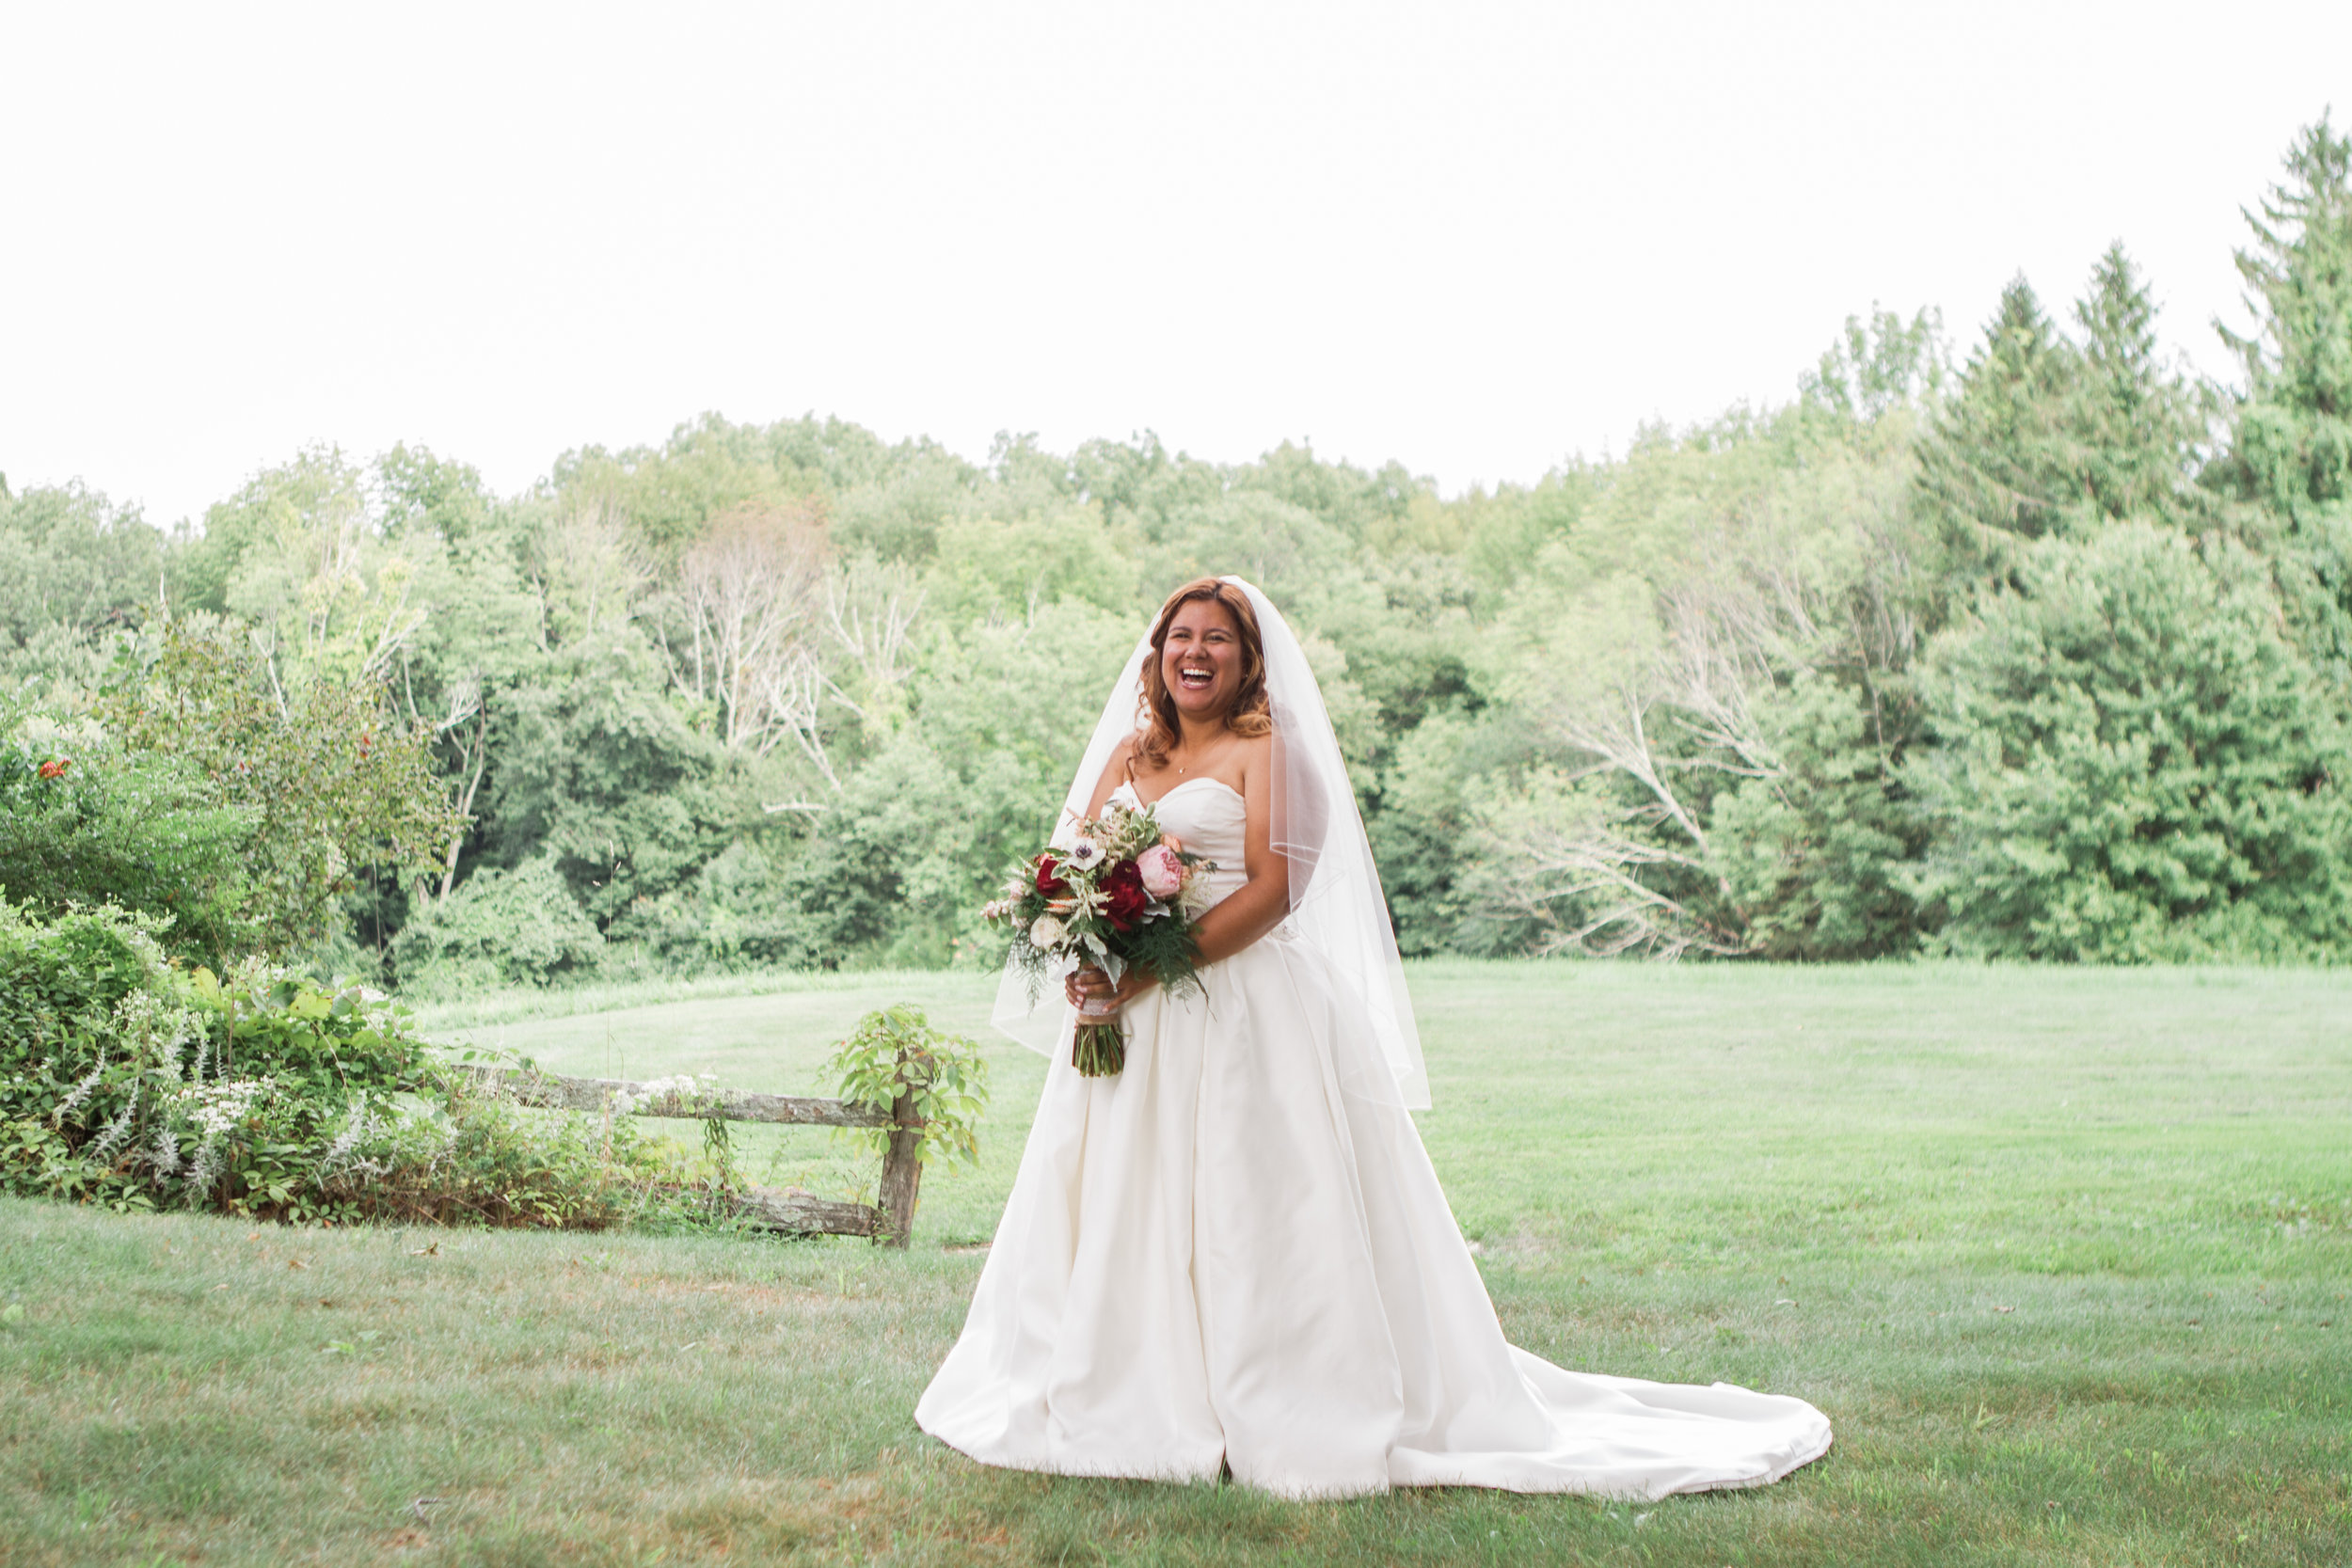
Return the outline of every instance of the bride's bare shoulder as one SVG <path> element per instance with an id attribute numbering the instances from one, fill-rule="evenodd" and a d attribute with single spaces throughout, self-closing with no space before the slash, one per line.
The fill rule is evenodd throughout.
<path id="1" fill-rule="evenodd" d="M 1118 785 L 1129 778 L 1133 760 L 1136 753 L 1137 736 L 1126 736 L 1116 742 L 1094 788 L 1089 805 L 1089 816 L 1099 810 Z"/>

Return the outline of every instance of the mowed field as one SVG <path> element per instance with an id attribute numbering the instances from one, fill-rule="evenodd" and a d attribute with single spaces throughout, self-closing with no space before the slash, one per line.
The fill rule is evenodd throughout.
<path id="1" fill-rule="evenodd" d="M 2206 970 L 2101 972 L 1914 966 L 1842 970 L 1442 963 L 1413 970 L 1437 1106 L 1417 1118 L 1513 1339 L 1568 1367 L 1802 1394 L 1832 1415 L 1837 1448 L 1778 1488 L 1640 1503 L 1448 1491 L 1298 1506 L 1237 1489 L 1076 1481 L 983 1470 L 921 1435 L 910 1409 L 954 1335 L 1017 1160 L 1043 1061 L 1001 1040 L 980 1169 L 930 1177 L 908 1254 L 830 1241 L 285 1229 L 181 1216 L 125 1220 L 47 1204 L 0 1204 L 0 1562 L 1386 1562 L 2345 1564 L 2352 1544 L 2352 974 Z M 819 1093 L 829 1046 L 867 1006 L 907 1000 L 983 1038 L 991 981 L 903 974 L 487 1002 L 428 1019 L 441 1037 L 506 1045 L 559 1071 L 636 1076 L 696 1070 L 742 1087 Z M 744 1140 L 754 1177 L 835 1192 L 873 1179 L 865 1159 L 798 1130 Z"/>

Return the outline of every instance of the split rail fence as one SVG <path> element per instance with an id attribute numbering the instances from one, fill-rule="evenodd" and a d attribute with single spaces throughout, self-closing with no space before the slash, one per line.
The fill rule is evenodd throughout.
<path id="1" fill-rule="evenodd" d="M 577 1078 L 516 1069 L 475 1069 L 477 1078 L 526 1106 L 598 1113 L 619 1104 L 640 1117 L 776 1124 L 891 1129 L 875 1205 L 824 1198 L 795 1189 L 749 1188 L 737 1196 L 740 1214 L 755 1226 L 787 1233 L 863 1236 L 892 1247 L 906 1248 L 921 1182 L 920 1148 L 925 1123 L 914 1114 L 912 1095 L 902 1092 L 889 1113 L 840 1100 L 733 1091 L 722 1095 L 648 1095 L 646 1084 L 630 1080 Z"/>

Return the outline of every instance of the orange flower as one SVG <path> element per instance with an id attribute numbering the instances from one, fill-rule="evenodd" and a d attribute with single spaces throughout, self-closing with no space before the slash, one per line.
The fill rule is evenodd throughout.
<path id="1" fill-rule="evenodd" d="M 58 758 L 42 763 L 38 770 L 39 777 L 45 780 L 60 778 L 71 765 L 72 758 Z"/>

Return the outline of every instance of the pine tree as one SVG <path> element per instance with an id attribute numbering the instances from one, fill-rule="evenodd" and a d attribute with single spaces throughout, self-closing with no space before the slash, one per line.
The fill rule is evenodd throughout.
<path id="1" fill-rule="evenodd" d="M 2075 319 L 2084 333 L 2081 382 L 2073 419 L 2084 472 L 2079 476 L 2085 499 L 2102 520 L 2140 519 L 2187 524 L 2203 515 L 2203 499 L 2192 484 L 2194 465 L 2206 434 L 2203 415 L 2193 388 L 2160 356 L 2153 331 L 2155 305 L 2120 241 L 2111 245 L 2095 266 L 2090 293 L 2075 306 Z"/>
<path id="2" fill-rule="evenodd" d="M 1997 552 L 1998 533 L 2039 537 L 2057 531 L 2077 499 L 2082 465 L 2070 414 L 2083 372 L 2079 354 L 2051 325 L 2029 284 L 2021 275 L 2004 290 L 1997 313 L 1962 372 L 1959 388 L 1922 444 L 1919 486 L 1923 502 L 1963 550 L 1972 539 L 1979 551 Z"/>
<path id="3" fill-rule="evenodd" d="M 2259 325 L 2249 336 L 2220 329 L 2245 367 L 2247 389 L 2237 407 L 2232 451 L 2218 475 L 2222 484 L 2266 515 L 2280 587 L 2301 641 L 2342 689 L 2352 689 L 2352 138 L 2334 133 L 2326 118 L 2304 131 L 2285 159 L 2286 176 L 2247 217 L 2255 242 L 2236 256 Z"/>
<path id="4" fill-rule="evenodd" d="M 2252 498 L 2293 518 L 2352 497 L 2352 137 L 2336 135 L 2326 119 L 2305 132 L 2286 158 L 2287 180 L 2273 187 L 2256 214 L 2245 214 L 2256 244 L 2236 253 L 2237 267 L 2249 287 L 2248 304 L 2263 320 L 2250 337 L 2220 329 L 2245 366 L 2249 388 L 2241 412 L 2236 451 L 2242 483 Z"/>

